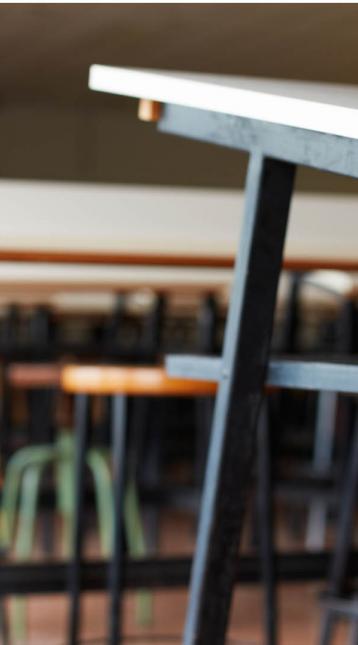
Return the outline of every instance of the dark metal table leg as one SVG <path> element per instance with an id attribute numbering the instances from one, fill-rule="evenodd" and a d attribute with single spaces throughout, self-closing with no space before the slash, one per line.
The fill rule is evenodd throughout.
<path id="1" fill-rule="evenodd" d="M 355 415 L 353 435 L 349 454 L 343 491 L 341 498 L 340 511 L 338 519 L 338 525 L 336 541 L 336 545 L 333 558 L 328 591 L 330 597 L 338 597 L 343 592 L 346 579 L 348 562 L 352 541 L 352 536 L 354 517 L 354 512 L 357 499 L 358 485 L 358 412 L 356 411 Z M 324 612 L 321 627 L 321 632 L 319 641 L 320 645 L 328 645 L 332 638 L 332 631 L 334 624 L 334 617 L 329 607 Z"/>
<path id="2" fill-rule="evenodd" d="M 75 456 L 75 500 L 73 550 L 72 561 L 70 562 L 69 573 L 70 611 L 68 641 L 69 645 L 74 645 L 78 644 L 80 625 L 80 603 L 81 581 L 81 567 L 83 536 L 84 514 L 84 496 L 86 453 L 88 441 L 89 427 L 89 420 L 88 416 L 89 408 L 87 395 L 81 394 L 76 396 L 75 407 L 75 443 L 76 447 Z"/>
<path id="3" fill-rule="evenodd" d="M 295 169 L 292 164 L 266 158 L 258 151 L 251 155 L 247 180 L 246 209 L 240 243 L 224 344 L 222 374 L 217 394 L 200 517 L 200 522 L 191 580 L 190 596 L 184 638 L 185 645 L 224 645 L 239 550 L 239 545 L 253 464 L 257 419 L 261 400 L 271 336 L 273 317 Z"/>
<path id="4" fill-rule="evenodd" d="M 273 502 L 272 479 L 272 448 L 270 439 L 267 401 L 265 399 L 260 415 L 258 427 L 258 516 L 259 542 L 263 574 L 264 592 L 264 603 L 265 645 L 276 645 L 277 639 L 277 606 L 273 540 Z"/>
<path id="5" fill-rule="evenodd" d="M 109 589 L 110 595 L 109 618 L 109 645 L 118 645 L 121 641 L 121 610 L 120 605 L 122 585 L 122 568 L 123 550 L 122 546 L 123 526 L 123 509 L 125 478 L 125 453 L 126 431 L 126 398 L 123 396 L 115 396 L 113 400 L 113 427 L 112 434 L 113 456 L 114 512 L 113 549 L 109 570 Z"/>

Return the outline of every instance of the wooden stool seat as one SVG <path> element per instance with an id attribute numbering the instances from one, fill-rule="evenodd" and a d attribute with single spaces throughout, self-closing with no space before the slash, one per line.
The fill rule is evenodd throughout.
<path id="1" fill-rule="evenodd" d="M 8 383 L 13 387 L 21 389 L 42 389 L 55 387 L 59 386 L 60 382 L 61 369 L 59 365 L 48 363 L 38 363 L 34 364 L 30 363 L 14 363 L 9 366 L 6 372 Z"/>
<path id="2" fill-rule="evenodd" d="M 67 392 L 78 393 L 112 395 L 149 396 L 198 396 L 215 395 L 217 387 L 217 383 L 210 381 L 201 381 L 169 377 L 165 369 L 161 367 L 132 367 L 104 366 L 69 366 L 64 367 L 61 372 L 61 386 Z"/>

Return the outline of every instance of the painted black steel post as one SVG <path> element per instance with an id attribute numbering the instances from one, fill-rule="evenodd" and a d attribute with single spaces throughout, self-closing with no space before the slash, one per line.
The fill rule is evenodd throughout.
<path id="1" fill-rule="evenodd" d="M 114 519 L 113 536 L 112 557 L 109 564 L 109 590 L 110 594 L 109 617 L 109 645 L 118 645 L 121 641 L 121 609 L 120 605 L 121 593 L 123 586 L 123 550 L 122 545 L 123 511 L 125 476 L 125 453 L 126 431 L 126 398 L 123 396 L 115 396 L 113 400 L 113 425 L 112 429 L 113 463 L 114 507 Z"/>
<path id="2" fill-rule="evenodd" d="M 334 599 L 338 600 L 343 591 L 346 580 L 349 556 L 352 545 L 354 520 L 354 512 L 357 500 L 358 480 L 358 412 L 356 409 L 355 414 L 353 437 L 351 443 L 346 470 L 346 474 L 341 498 L 335 549 L 332 561 L 328 593 L 333 598 L 333 602 L 325 608 L 321 626 L 321 632 L 319 641 L 320 645 L 328 645 L 332 640 L 332 634 L 335 622 L 334 605 Z"/>
<path id="3" fill-rule="evenodd" d="M 75 459 L 74 529 L 73 540 L 73 553 L 69 568 L 69 581 L 70 603 L 68 645 L 74 645 L 78 644 L 80 625 L 80 604 L 81 582 L 81 567 L 82 555 L 84 514 L 84 497 L 86 454 L 89 430 L 89 414 L 88 395 L 82 394 L 76 396 L 75 419 L 76 444 Z"/>
<path id="4" fill-rule="evenodd" d="M 184 637 L 185 645 L 224 645 L 232 593 L 237 565 L 240 537 L 252 470 L 257 422 L 268 357 L 277 287 L 280 271 L 290 202 L 293 186 L 295 165 L 265 157 L 260 151 L 252 153 L 248 170 L 245 214 L 240 242 L 233 289 L 225 335 L 221 377 L 216 401 L 200 518 L 198 537 L 192 572 L 189 604 Z"/>
<path id="5" fill-rule="evenodd" d="M 274 550 L 274 523 L 273 500 L 272 471 L 273 442 L 270 431 L 269 408 L 267 399 L 264 399 L 258 423 L 258 433 L 257 488 L 259 527 L 259 540 L 264 588 L 264 611 L 265 645 L 275 645 L 277 641 L 277 607 L 275 565 Z"/>

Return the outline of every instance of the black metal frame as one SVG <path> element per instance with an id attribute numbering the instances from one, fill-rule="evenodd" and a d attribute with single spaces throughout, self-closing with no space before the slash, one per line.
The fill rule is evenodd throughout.
<path id="1" fill-rule="evenodd" d="M 173 134 L 250 153 L 261 152 L 266 158 L 273 158 L 295 164 L 352 177 L 358 179 L 358 140 L 336 135 L 319 132 L 247 118 L 180 106 L 171 104 L 166 104 L 163 109 L 161 118 L 158 124 L 158 130 L 164 133 Z"/>
<path id="2" fill-rule="evenodd" d="M 70 595 L 70 607 L 68 633 L 68 641 L 69 645 L 76 645 L 78 642 L 80 627 L 80 597 L 82 582 L 81 578 L 82 574 L 83 530 L 83 525 L 85 517 L 84 508 L 84 504 L 86 453 L 89 437 L 89 397 L 85 394 L 81 394 L 76 397 L 75 417 L 76 439 L 75 464 L 75 504 L 73 546 L 73 555 L 69 567 L 69 574 L 68 583 Z"/>
<path id="3" fill-rule="evenodd" d="M 350 618 L 354 617 L 354 605 L 350 602 L 341 603 L 340 597 L 346 590 L 349 557 L 352 544 L 352 539 L 355 511 L 358 494 L 358 412 L 356 409 L 351 448 L 348 458 L 339 514 L 335 553 L 332 560 L 329 578 L 328 595 L 330 602 L 325 603 L 319 641 L 320 645 L 330 645 L 337 615 L 342 614 Z"/>
<path id="4" fill-rule="evenodd" d="M 34 595 L 63 593 L 69 591 L 69 565 L 64 560 L 50 560 L 52 561 L 29 563 L 2 563 L 0 569 L 0 595 Z M 146 588 L 158 589 L 187 587 L 189 581 L 192 559 L 188 557 L 150 557 L 138 560 L 125 557 L 123 563 L 122 589 L 131 590 Z M 332 552 L 327 550 L 313 553 L 302 551 L 283 554 L 275 554 L 275 579 L 282 582 L 301 582 L 325 580 L 332 557 Z M 81 561 L 80 592 L 91 592 L 108 590 L 108 569 L 111 561 L 99 559 Z M 255 555 L 243 555 L 235 566 L 235 583 L 246 584 L 256 584 L 262 580 L 262 567 L 261 558 Z M 352 575 L 358 575 L 358 550 L 349 555 L 348 569 Z"/>
<path id="5" fill-rule="evenodd" d="M 115 396 L 113 399 L 113 434 L 112 438 L 113 452 L 113 473 L 114 495 L 114 521 L 113 544 L 113 552 L 109 567 L 109 584 L 110 596 L 109 619 L 109 645 L 118 645 L 121 641 L 121 605 L 120 601 L 123 575 L 123 556 L 122 541 L 123 519 L 123 510 L 125 479 L 126 472 L 125 465 L 126 431 L 126 414 L 127 404 L 126 397 L 122 396 Z"/>
<path id="6" fill-rule="evenodd" d="M 222 360 L 184 358 L 191 369 L 185 369 L 181 363 L 181 375 L 209 378 L 212 374 L 219 383 L 215 408 L 201 509 L 197 545 L 192 568 L 190 596 L 183 645 L 224 645 L 232 593 L 237 578 L 240 538 L 255 454 L 257 422 L 265 381 L 274 386 L 358 392 L 358 370 L 357 366 L 317 364 L 287 361 L 268 362 L 274 310 L 296 164 L 358 178 L 358 141 L 352 139 L 239 117 L 165 104 L 158 126 L 161 131 L 250 152 L 246 191 L 246 206 L 226 330 Z M 86 443 L 88 438 L 87 397 L 81 394 L 78 404 L 78 425 L 76 465 L 76 512 L 74 557 L 69 568 L 69 581 L 72 598 L 70 621 L 70 645 L 77 642 L 79 628 L 79 595 L 82 588 L 96 588 L 94 580 L 104 582 L 103 562 L 97 570 L 94 563 L 82 564 L 83 491 Z M 127 571 L 134 570 L 132 583 L 142 587 L 150 586 L 149 578 L 163 586 L 174 581 L 186 584 L 189 560 L 180 561 L 178 571 L 174 560 L 161 568 L 148 561 L 127 565 L 116 553 L 112 569 L 112 642 L 118 632 L 119 615 L 115 617 L 119 590 L 128 584 Z M 327 567 L 329 554 L 304 555 L 311 569 L 310 575 Z M 264 569 L 268 595 L 273 584 L 272 554 L 268 535 Z M 267 435 L 260 435 L 262 468 L 269 479 Z M 295 579 L 299 576 L 296 556 L 282 556 L 277 561 L 277 577 L 281 577 L 280 562 L 296 562 Z M 272 614 L 267 617 L 267 639 L 272 644 L 275 638 L 275 625 L 271 625 Z M 245 577 L 245 566 L 251 559 L 240 558 L 240 576 Z M 120 432 L 121 448 L 118 464 L 123 464 L 124 435 Z M 118 480 L 117 507 L 120 511 L 122 482 Z M 39 579 L 34 578 L 32 590 L 37 591 L 40 586 Z M 65 584 L 62 568 L 56 584 Z M 0 594 L 2 589 L 1 577 L 6 578 L 6 569 L 0 570 Z M 258 578 L 257 559 L 252 559 L 256 566 L 254 578 Z M 9 579 L 7 593 L 15 583 Z M 146 566 L 152 572 L 146 580 Z M 267 604 L 269 614 L 275 608 Z M 22 572 L 31 570 L 22 565 Z M 46 579 L 49 586 L 55 582 Z"/>
<path id="7" fill-rule="evenodd" d="M 268 382 L 275 386 L 358 392 L 358 371 L 357 367 L 317 365 L 287 362 L 268 363 L 268 352 L 272 328 L 272 320 L 293 182 L 295 163 L 358 178 L 358 140 L 239 117 L 173 105 L 165 105 L 157 128 L 161 131 L 250 152 L 250 159 L 246 190 L 246 206 L 226 330 L 223 357 L 215 360 L 185 358 L 187 370 L 181 358 L 170 372 L 176 375 L 207 378 L 211 375 L 219 384 L 213 423 L 196 550 L 192 571 L 190 596 L 183 645 L 223 645 L 226 633 L 241 531 L 249 480 L 252 469 L 258 411 L 268 366 Z M 268 623 L 267 640 L 273 642 L 274 632 Z"/>
<path id="8" fill-rule="evenodd" d="M 265 386 L 289 389 L 297 389 L 319 391 L 326 391 L 346 393 L 356 393 L 358 389 L 358 364 L 345 358 L 342 362 L 337 358 L 330 361 L 325 360 L 299 359 L 283 358 L 279 359 L 272 359 L 268 362 Z M 187 355 L 173 355 L 166 358 L 166 367 L 169 374 L 178 377 L 184 377 L 201 380 L 206 379 L 214 381 L 220 380 L 223 367 L 221 358 L 216 358 Z"/>
<path id="9" fill-rule="evenodd" d="M 267 398 L 265 399 L 261 409 L 257 434 L 258 457 L 257 462 L 257 503 L 259 522 L 259 534 L 258 539 L 261 557 L 262 569 L 262 575 L 264 586 L 264 621 L 266 641 L 266 645 L 275 645 L 277 638 L 277 608 L 276 585 L 276 570 L 274 552 L 274 524 L 272 464 L 273 442 L 270 433 L 269 410 Z"/>
<path id="10" fill-rule="evenodd" d="M 185 645 L 203 644 L 222 644 L 225 639 L 244 512 L 255 452 L 255 432 L 265 377 L 272 328 L 277 286 L 279 277 L 295 168 L 293 164 L 266 158 L 261 152 L 254 152 L 250 160 L 247 184 L 247 202 L 235 273 L 234 284 L 226 328 L 219 386 L 216 402 L 201 510 L 196 552 L 193 567 L 190 596 L 184 639 Z"/>

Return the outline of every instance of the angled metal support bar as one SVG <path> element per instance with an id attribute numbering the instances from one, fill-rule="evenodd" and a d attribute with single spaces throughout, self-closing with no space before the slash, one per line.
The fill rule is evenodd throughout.
<path id="1" fill-rule="evenodd" d="M 268 367 L 266 381 L 267 386 L 295 389 L 322 391 L 330 391 L 344 393 L 358 393 L 358 364 L 337 362 L 287 359 L 270 360 Z M 166 358 L 166 367 L 170 376 L 202 380 L 210 380 L 219 382 L 223 375 L 223 363 L 222 358 L 206 357 L 191 355 L 173 355 Z"/>
<path id="2" fill-rule="evenodd" d="M 358 140 L 276 124 L 258 120 L 174 105 L 166 104 L 158 126 L 159 131 L 235 149 L 251 152 L 259 148 L 267 156 L 293 163 L 357 178 L 358 174 Z"/>
<path id="3" fill-rule="evenodd" d="M 277 287 L 282 261 L 282 256 L 295 169 L 292 164 L 265 158 L 259 151 L 251 156 L 247 179 L 246 206 L 225 336 L 221 378 L 216 399 L 201 509 L 197 543 L 192 571 L 188 611 L 184 636 L 184 645 L 220 645 L 224 644 L 239 551 L 239 545 L 253 468 L 256 437 L 256 428 L 264 383 L 270 344 Z"/>

